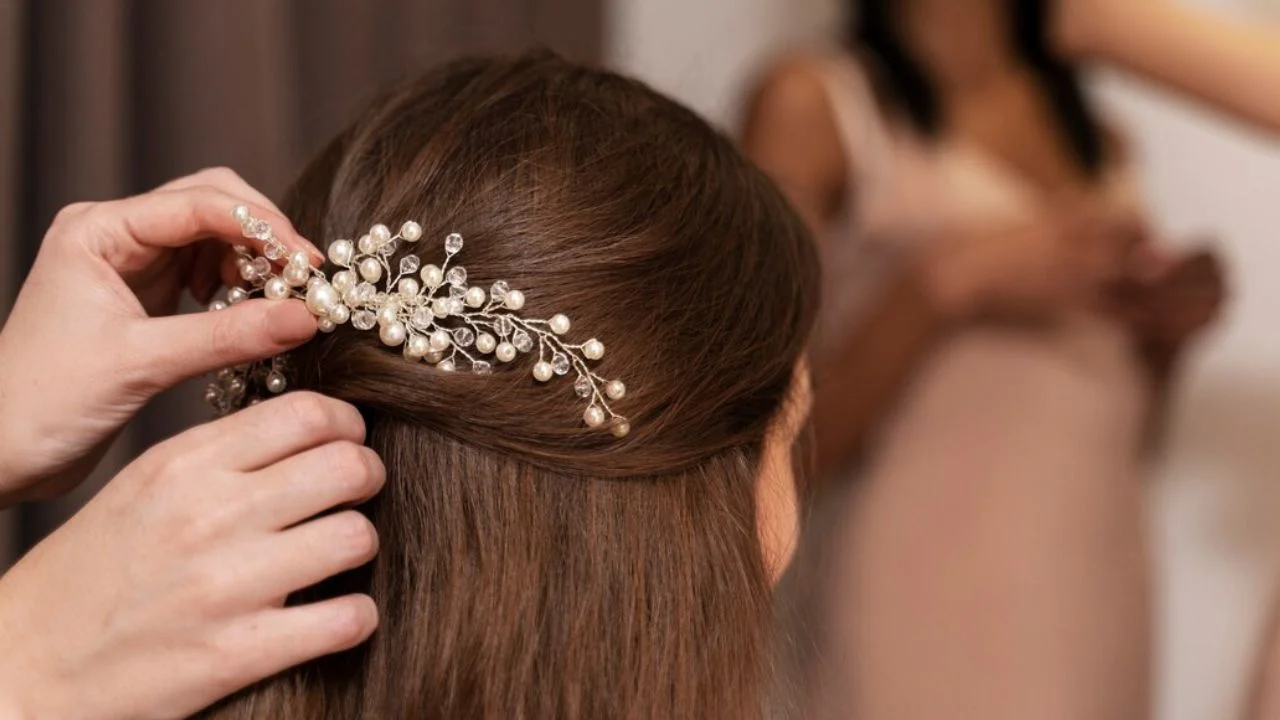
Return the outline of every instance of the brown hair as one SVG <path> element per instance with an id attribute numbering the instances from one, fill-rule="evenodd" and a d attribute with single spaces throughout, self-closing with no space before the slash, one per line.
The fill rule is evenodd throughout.
<path id="1" fill-rule="evenodd" d="M 382 455 L 389 475 L 383 494 L 365 508 L 380 533 L 382 552 L 370 567 L 304 594 L 308 598 L 358 590 L 372 593 L 381 611 L 381 628 L 366 647 L 298 669 L 251 689 L 213 712 L 218 718 L 748 718 L 760 715 L 768 672 L 770 592 L 756 528 L 755 487 L 765 433 L 785 400 L 815 312 L 816 258 L 808 232 L 771 183 L 740 156 L 730 142 L 689 111 L 632 80 L 538 53 L 510 59 L 468 60 L 435 70 L 381 98 L 306 169 L 289 196 L 286 210 L 307 238 L 349 237 L 376 222 L 421 221 L 425 240 L 398 252 L 421 251 L 424 264 L 442 259 L 441 238 L 456 230 L 467 238 L 461 260 L 481 288 L 501 278 L 527 293 L 526 315 L 568 314 L 580 339 L 597 336 L 609 346 L 599 372 L 626 380 L 629 394 L 614 407 L 634 424 L 625 440 L 585 428 L 569 379 L 536 384 L 526 357 L 483 378 L 407 362 L 369 333 L 345 326 L 294 354 L 297 385 L 352 402 L 367 415 L 370 446 Z"/>

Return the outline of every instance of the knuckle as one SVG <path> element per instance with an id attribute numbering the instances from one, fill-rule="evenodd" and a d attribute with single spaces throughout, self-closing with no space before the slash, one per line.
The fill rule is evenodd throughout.
<path id="1" fill-rule="evenodd" d="M 334 541 L 345 556 L 355 559 L 369 559 L 376 553 L 378 546 L 378 537 L 376 529 L 372 522 L 361 513 L 354 511 L 345 511 L 332 517 L 333 533 Z"/>
<path id="2" fill-rule="evenodd" d="M 242 180 L 239 174 L 227 166 L 212 166 L 203 169 L 196 174 L 199 177 L 210 182 L 224 181 L 241 182 Z"/>
<path id="3" fill-rule="evenodd" d="M 81 217 L 94 207 L 94 203 L 88 202 L 77 202 L 66 205 L 57 212 L 54 218 L 53 225 L 64 225 Z"/>
<path id="4" fill-rule="evenodd" d="M 188 585 L 198 596 L 215 603 L 222 600 L 233 599 L 241 595 L 240 577 L 234 563 L 220 563 L 206 562 L 194 569 Z"/>
<path id="5" fill-rule="evenodd" d="M 290 423 L 307 437 L 315 437 L 326 433 L 334 424 L 337 413 L 332 401 L 316 393 L 303 391 L 288 394 L 284 397 L 281 408 Z"/>

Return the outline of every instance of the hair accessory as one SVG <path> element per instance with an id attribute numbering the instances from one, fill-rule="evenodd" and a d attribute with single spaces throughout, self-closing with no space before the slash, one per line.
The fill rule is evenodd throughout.
<path id="1" fill-rule="evenodd" d="M 627 392 L 623 381 L 606 379 L 592 371 L 588 363 L 602 359 L 606 347 L 595 338 L 573 345 L 562 339 L 571 329 L 570 319 L 561 313 L 544 320 L 518 316 L 525 303 L 524 293 L 499 280 L 488 289 L 469 285 L 466 267 L 451 264 L 464 245 L 463 236 L 453 232 L 444 239 L 445 258 L 441 265 L 422 265 L 417 254 L 402 256 L 394 270 L 389 260 L 401 243 L 416 244 L 424 237 L 420 224 L 406 221 L 395 236 L 386 225 L 378 224 L 356 241 L 340 239 L 328 246 L 328 259 L 340 269 L 331 277 L 311 266 L 307 252 L 293 251 L 278 275 L 271 262 L 284 259 L 288 249 L 274 236 L 268 222 L 252 217 L 247 206 L 237 206 L 233 213 L 242 226 L 244 236 L 263 242 L 265 257 L 255 255 L 248 246 L 236 246 L 238 270 L 245 286 L 230 289 L 226 300 L 212 303 L 209 310 L 220 310 L 254 296 L 303 299 L 321 331 L 330 332 L 347 322 L 360 331 L 377 331 L 383 345 L 400 349 L 407 362 L 427 362 L 443 372 L 466 370 L 478 375 L 492 375 L 496 364 L 505 366 L 536 350 L 538 359 L 530 371 L 539 384 L 575 372 L 574 393 L 588 404 L 582 418 L 589 428 L 607 428 L 619 439 L 630 432 L 629 420 L 613 411 L 608 402 L 622 399 Z M 204 395 L 220 415 L 231 412 L 252 395 L 279 394 L 287 389 L 288 360 L 280 355 L 269 361 L 222 370 Z"/>

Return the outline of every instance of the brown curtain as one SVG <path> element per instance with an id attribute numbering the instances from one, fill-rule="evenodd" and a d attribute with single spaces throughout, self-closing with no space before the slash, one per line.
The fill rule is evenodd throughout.
<path id="1" fill-rule="evenodd" d="M 145 190 L 173 177 L 213 165 L 229 165 L 269 195 L 277 196 L 308 156 L 355 114 L 363 102 L 390 81 L 459 54 L 548 46 L 576 59 L 597 60 L 602 36 L 602 0 L 130 0 L 0 0 L 0 320 L 4 317 L 48 223 L 59 208 L 73 201 L 112 198 Z M 207 417 L 194 383 L 163 396 L 128 429 L 92 481 L 72 496 L 50 503 L 18 508 L 0 516 L 0 568 L 61 522 L 138 451 Z"/>

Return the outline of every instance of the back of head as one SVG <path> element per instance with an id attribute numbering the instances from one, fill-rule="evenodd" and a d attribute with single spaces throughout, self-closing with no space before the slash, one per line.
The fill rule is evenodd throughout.
<path id="1" fill-rule="evenodd" d="M 540 53 L 511 59 L 462 61 L 393 90 L 326 148 L 297 181 L 285 208 L 302 234 L 318 241 L 353 236 L 375 223 L 421 222 L 424 240 L 396 251 L 438 263 L 442 238 L 455 231 L 466 237 L 465 264 L 474 285 L 504 280 L 526 292 L 528 316 L 567 314 L 578 342 L 598 336 L 609 348 L 597 368 L 603 376 L 625 378 L 628 392 L 614 406 L 634 427 L 624 439 L 582 427 L 582 404 L 566 379 L 539 385 L 521 358 L 482 377 L 407 361 L 371 333 L 343 326 L 292 355 L 296 384 L 357 404 L 368 420 L 369 443 L 387 463 L 387 487 L 365 510 L 379 530 L 382 552 L 372 566 L 305 593 L 303 599 L 354 591 L 370 592 L 380 605 L 381 626 L 369 646 L 298 669 L 251 689 L 212 712 L 219 718 L 753 717 L 759 715 L 767 665 L 770 588 L 756 530 L 755 487 L 763 442 L 788 393 L 814 311 L 817 263 L 806 230 L 772 185 L 697 116 L 635 82 Z"/>

